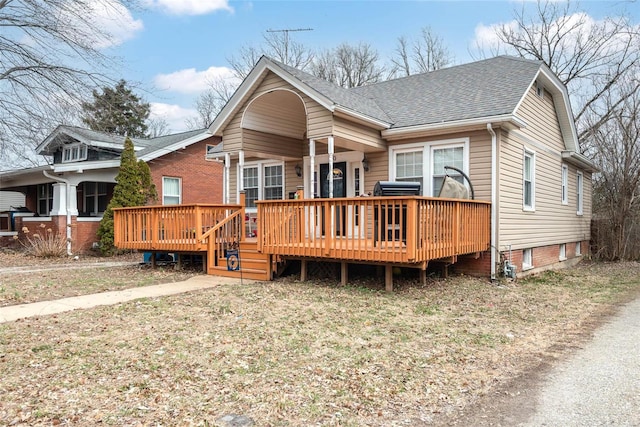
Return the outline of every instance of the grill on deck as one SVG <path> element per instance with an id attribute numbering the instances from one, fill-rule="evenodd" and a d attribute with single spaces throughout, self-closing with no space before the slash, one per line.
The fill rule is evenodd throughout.
<path id="1" fill-rule="evenodd" d="M 379 181 L 374 185 L 373 196 L 405 196 L 420 195 L 421 186 L 420 182 L 385 181 Z"/>

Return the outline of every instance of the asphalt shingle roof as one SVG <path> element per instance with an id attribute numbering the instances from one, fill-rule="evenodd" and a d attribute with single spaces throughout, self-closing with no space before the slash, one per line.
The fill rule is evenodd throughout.
<path id="1" fill-rule="evenodd" d="M 506 56 L 500 56 L 494 58 L 365 86 L 346 89 L 313 76 L 307 73 L 272 60 L 276 64 L 294 77 L 329 99 L 335 104 L 390 124 L 392 128 L 397 128 L 494 116 L 513 113 L 542 66 L 542 62 Z"/>

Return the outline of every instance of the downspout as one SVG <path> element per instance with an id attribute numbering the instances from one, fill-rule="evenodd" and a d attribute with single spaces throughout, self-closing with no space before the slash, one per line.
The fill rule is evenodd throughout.
<path id="1" fill-rule="evenodd" d="M 487 123 L 487 129 L 491 136 L 491 221 L 490 219 L 491 225 L 490 247 L 491 255 L 491 279 L 492 281 L 496 279 L 496 252 L 499 249 L 496 247 L 497 241 L 497 193 L 497 139 L 496 134 L 492 127 L 491 123 Z"/>
<path id="2" fill-rule="evenodd" d="M 46 170 L 42 172 L 46 177 L 65 184 L 66 192 L 66 236 L 67 244 L 66 242 L 67 252 L 67 256 L 72 256 L 71 245 L 71 230 L 72 226 L 71 222 L 70 203 L 70 198 L 71 194 L 70 187 L 70 183 L 68 180 L 49 174 Z"/>

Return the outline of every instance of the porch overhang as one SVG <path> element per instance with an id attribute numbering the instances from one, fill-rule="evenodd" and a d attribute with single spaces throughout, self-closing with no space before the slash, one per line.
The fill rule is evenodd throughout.
<path id="1" fill-rule="evenodd" d="M 382 137 L 389 141 L 417 137 L 423 137 L 446 133 L 461 132 L 465 132 L 477 130 L 486 130 L 487 124 L 490 124 L 495 127 L 501 127 L 509 130 L 526 128 L 526 121 L 513 114 L 506 114 L 504 115 L 475 118 L 445 122 L 428 124 L 383 130 Z"/>

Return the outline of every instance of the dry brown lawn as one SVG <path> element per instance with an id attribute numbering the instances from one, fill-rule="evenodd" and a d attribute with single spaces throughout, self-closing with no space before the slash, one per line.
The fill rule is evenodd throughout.
<path id="1" fill-rule="evenodd" d="M 640 264 L 583 264 L 573 269 L 541 274 L 529 279 L 493 284 L 466 276 L 431 280 L 425 288 L 407 279 L 391 295 L 361 281 L 355 286 L 341 287 L 332 281 L 300 283 L 291 278 L 268 283 L 246 283 L 164 298 L 146 299 L 112 306 L 0 324 L 0 425 L 65 425 L 198 426 L 225 425 L 219 418 L 229 414 L 241 414 L 251 418 L 257 426 L 404 426 L 449 424 L 456 414 L 546 360 L 562 355 L 566 346 L 581 338 L 597 319 L 640 291 Z M 65 274 L 52 272 L 48 279 L 56 290 L 77 285 L 66 282 Z M 117 267 L 107 271 L 94 270 L 99 276 L 122 277 Z M 37 286 L 25 286 L 24 299 L 35 300 L 28 293 L 40 294 Z M 13 282 L 13 275 L 2 275 L 3 287 Z M 21 285 L 29 281 L 22 275 L 17 275 Z M 144 276 L 157 274 L 143 269 Z"/>

